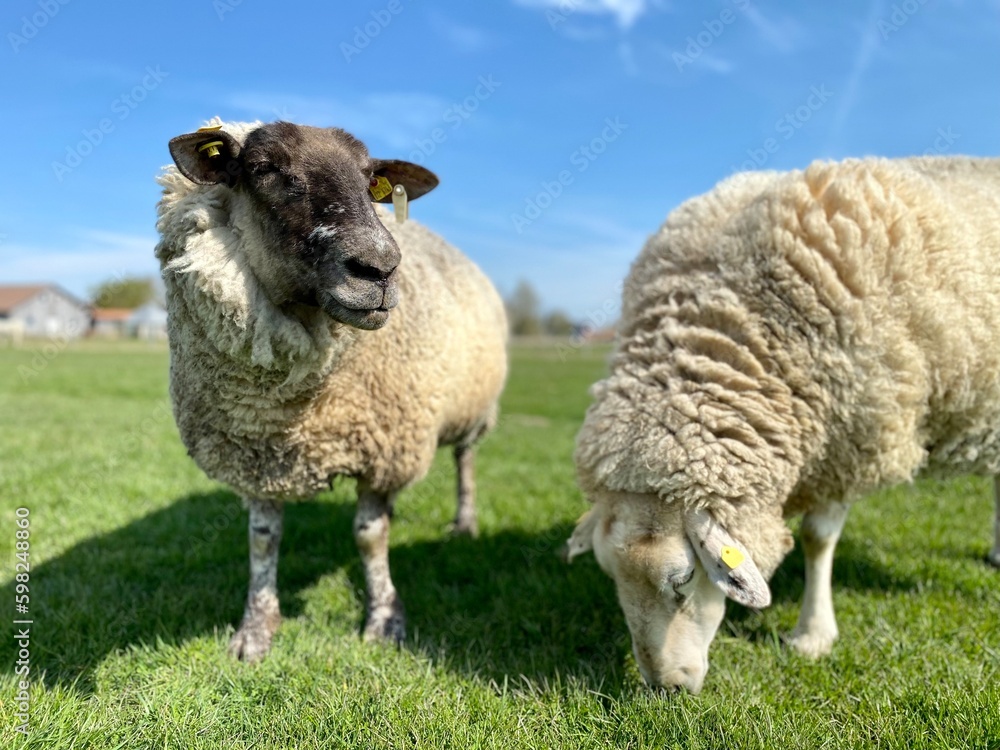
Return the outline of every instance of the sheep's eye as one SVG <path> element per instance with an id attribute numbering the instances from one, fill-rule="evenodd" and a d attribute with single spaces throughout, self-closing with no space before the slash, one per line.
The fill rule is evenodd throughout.
<path id="1" fill-rule="evenodd" d="M 678 607 L 682 606 L 692 592 L 689 589 L 688 585 L 692 580 L 694 573 L 694 568 L 690 572 L 682 576 L 671 577 L 669 580 L 674 601 Z"/>
<path id="2" fill-rule="evenodd" d="M 284 175 L 286 185 L 286 189 L 290 195 L 300 196 L 305 193 L 306 186 L 304 180 L 293 174 Z"/>
<path id="3" fill-rule="evenodd" d="M 277 168 L 271 162 L 252 162 L 247 164 L 247 169 L 251 175 L 260 176 L 277 171 Z"/>
<path id="4" fill-rule="evenodd" d="M 685 574 L 680 574 L 670 577 L 670 584 L 676 589 L 684 586 L 692 580 L 694 573 L 694 567 L 690 571 Z"/>

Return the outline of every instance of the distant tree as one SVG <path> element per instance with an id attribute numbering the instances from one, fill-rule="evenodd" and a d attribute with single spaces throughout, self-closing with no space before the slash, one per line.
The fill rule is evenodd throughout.
<path id="1" fill-rule="evenodd" d="M 134 309 L 154 299 L 156 288 L 153 280 L 149 278 L 133 277 L 123 277 L 109 280 L 97 285 L 92 291 L 93 306 L 100 308 L 125 308 Z"/>
<path id="2" fill-rule="evenodd" d="M 545 317 L 543 323 L 543 327 L 546 333 L 557 336 L 568 336 L 572 334 L 575 326 L 566 313 L 560 310 L 554 310 Z"/>
<path id="3" fill-rule="evenodd" d="M 540 301 L 537 293 L 530 283 L 525 280 L 521 280 L 505 304 L 512 333 L 517 336 L 536 335 L 542 332 L 542 326 L 540 316 Z"/>

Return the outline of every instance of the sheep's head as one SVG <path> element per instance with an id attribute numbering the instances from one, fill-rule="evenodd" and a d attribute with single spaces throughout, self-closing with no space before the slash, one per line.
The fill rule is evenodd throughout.
<path id="1" fill-rule="evenodd" d="M 226 185 L 234 191 L 231 210 L 244 236 L 252 235 L 250 263 L 271 300 L 278 305 L 308 305 L 320 307 L 334 319 L 359 328 L 375 329 L 384 325 L 398 301 L 397 268 L 401 259 L 400 249 L 375 212 L 371 201 L 390 202 L 392 193 L 384 194 L 380 186 L 403 184 L 410 200 L 431 191 L 439 182 L 432 172 L 406 161 L 372 159 L 363 143 L 341 129 L 302 126 L 278 121 L 249 131 L 242 144 L 224 130 L 202 130 L 173 138 L 168 146 L 176 166 L 189 179 L 201 185 Z"/>
<path id="2" fill-rule="evenodd" d="M 608 493 L 581 519 L 569 541 L 569 558 L 592 549 L 601 568 L 612 578 L 632 636 L 633 652 L 642 676 L 651 685 L 699 692 L 708 670 L 708 649 L 723 619 L 726 596 L 749 607 L 760 608 L 770 605 L 771 594 L 765 579 L 747 549 L 705 510 L 684 511 L 680 503 L 668 503 L 655 495 Z M 781 538 L 791 540 L 779 518 Z"/>

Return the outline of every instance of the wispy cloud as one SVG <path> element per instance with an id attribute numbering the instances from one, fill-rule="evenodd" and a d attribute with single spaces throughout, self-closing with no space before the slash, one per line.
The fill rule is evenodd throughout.
<path id="1" fill-rule="evenodd" d="M 104 60 L 99 60 L 84 58 L 76 58 L 58 55 L 52 59 L 58 63 L 58 71 L 59 75 L 69 80 L 90 82 L 99 81 L 132 86 L 144 75 L 143 67 L 136 67 L 114 63 Z"/>
<path id="2" fill-rule="evenodd" d="M 563 15 L 578 13 L 597 15 L 610 15 L 614 16 L 619 26 L 624 29 L 629 29 L 652 5 L 660 5 L 654 0 L 514 0 L 520 6 L 551 9 L 559 12 Z"/>
<path id="3" fill-rule="evenodd" d="M 650 42 L 645 45 L 645 49 L 655 56 L 659 58 L 659 69 L 674 71 L 678 69 L 677 55 L 684 55 L 682 72 L 689 69 L 702 69 L 720 75 L 728 75 L 736 70 L 736 66 L 730 59 L 708 51 L 702 51 L 696 56 L 687 56 L 684 48 L 672 48 L 660 42 Z"/>
<path id="4" fill-rule="evenodd" d="M 607 39 L 609 36 L 609 31 L 605 28 L 595 25 L 588 27 L 576 26 L 559 27 L 562 35 L 572 40 L 584 42 Z"/>
<path id="5" fill-rule="evenodd" d="M 432 11 L 429 20 L 432 31 L 451 45 L 453 49 L 461 53 L 470 53 L 482 51 L 490 46 L 490 35 L 485 31 L 477 27 L 460 23 L 446 16 L 438 11 Z"/>
<path id="6" fill-rule="evenodd" d="M 860 44 L 854 59 L 851 71 L 844 87 L 844 93 L 840 99 L 840 103 L 834 117 L 831 129 L 831 139 L 836 140 L 840 138 L 844 127 L 856 104 L 861 83 L 873 59 L 876 50 L 880 43 L 877 28 L 877 21 L 883 13 L 884 5 L 883 0 L 873 0 L 862 31 Z"/>
<path id="7" fill-rule="evenodd" d="M 788 16 L 784 16 L 771 19 L 764 15 L 756 5 L 751 4 L 747 6 L 743 12 L 759 34 L 760 38 L 774 50 L 784 54 L 789 54 L 795 50 L 804 34 L 803 29 L 799 22 Z"/>
<path id="8" fill-rule="evenodd" d="M 622 41 L 619 45 L 618 52 L 626 73 L 631 76 L 637 76 L 639 73 L 639 69 L 635 59 L 632 47 L 630 43 L 626 41 Z"/>
<path id="9" fill-rule="evenodd" d="M 731 61 L 708 52 L 704 52 L 692 63 L 696 67 L 702 67 L 710 71 L 722 75 L 730 74 L 734 69 L 734 65 Z"/>
<path id="10" fill-rule="evenodd" d="M 56 246 L 43 246 L 8 242 L 3 245 L 3 278 L 5 283 L 55 282 L 81 298 L 86 298 L 93 287 L 101 282 L 117 276 L 159 276 L 159 267 L 153 253 L 157 240 L 154 236 L 128 234 L 100 229 L 83 229 L 72 231 L 68 240 Z"/>
<path id="11" fill-rule="evenodd" d="M 366 141 L 375 140 L 390 148 L 397 149 L 411 147 L 415 139 L 423 136 L 440 121 L 450 103 L 439 97 L 416 92 L 404 93 L 373 93 L 353 102 L 338 99 L 260 92 L 245 92 L 231 95 L 225 104 L 230 107 L 245 113 L 250 117 L 268 120 L 278 117 L 304 124 L 342 127 Z"/>

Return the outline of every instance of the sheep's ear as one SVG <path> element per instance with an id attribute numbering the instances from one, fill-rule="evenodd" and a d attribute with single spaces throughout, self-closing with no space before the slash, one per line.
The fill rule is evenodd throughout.
<path id="1" fill-rule="evenodd" d="M 241 149 L 239 144 L 233 136 L 221 130 L 202 130 L 174 137 L 169 142 L 169 149 L 174 162 L 182 174 L 190 180 L 201 185 L 225 184 L 232 186 L 237 183 L 242 167 L 239 157 Z"/>
<path id="2" fill-rule="evenodd" d="M 439 184 L 439 180 L 434 173 L 421 166 L 410 162 L 399 160 L 384 160 L 376 159 L 372 161 L 373 171 L 373 176 L 386 178 L 391 186 L 402 184 L 406 190 L 408 200 L 414 200 L 431 191 Z M 390 193 L 374 202 L 388 203 L 392 201 L 392 194 Z"/>
<path id="3" fill-rule="evenodd" d="M 686 530 L 699 558 L 709 577 L 729 598 L 745 606 L 761 609 L 771 604 L 771 593 L 767 583 L 745 547 L 731 536 L 707 511 L 699 509 L 688 514 L 685 520 Z"/>
<path id="4" fill-rule="evenodd" d="M 595 506 L 581 516 L 573 533 L 567 541 L 565 551 L 565 560 L 570 563 L 573 558 L 592 550 L 594 530 L 600 518 L 600 514 Z"/>

